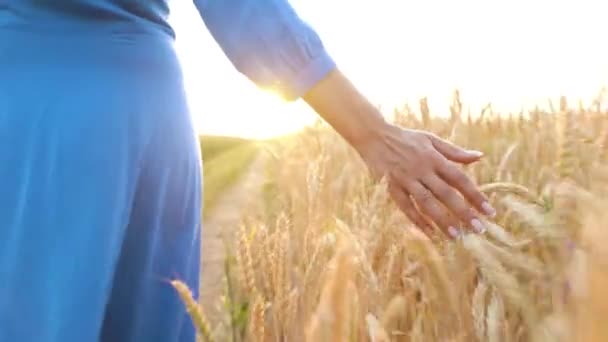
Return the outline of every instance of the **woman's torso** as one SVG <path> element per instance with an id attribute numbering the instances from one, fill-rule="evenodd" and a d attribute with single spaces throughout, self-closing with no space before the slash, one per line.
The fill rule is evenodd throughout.
<path id="1" fill-rule="evenodd" d="M 115 120 L 117 126 L 133 126 L 143 136 L 147 136 L 170 117 L 175 119 L 188 117 L 188 112 L 181 68 L 174 46 L 174 33 L 167 22 L 168 11 L 166 0 L 0 0 L 0 141 L 11 140 L 13 144 L 23 138 L 21 134 L 13 137 L 14 127 L 20 127 L 40 119 L 52 117 L 58 129 L 75 126 L 75 120 L 88 120 L 93 116 L 99 116 L 108 121 Z M 81 118 L 71 115 L 75 111 L 81 113 Z M 48 128 L 40 127 L 42 133 Z M 99 130 L 106 126 L 98 125 Z"/>
<path id="2" fill-rule="evenodd" d="M 162 32 L 173 36 L 173 32 L 167 21 L 169 12 L 167 0 L 0 0 L 0 29 L 15 28 L 63 32 L 68 33 L 76 29 L 87 31 L 109 31 L 121 28 L 149 32 Z"/>
<path id="3" fill-rule="evenodd" d="M 112 69 L 117 72 L 131 72 L 133 77 L 153 77 L 161 80 L 167 77 L 172 81 L 180 81 L 181 77 L 179 64 L 174 49 L 174 32 L 167 20 L 169 12 L 167 0 L 0 0 L 0 74 L 18 76 L 18 73 L 34 66 L 57 70 L 75 65 L 91 69 Z"/>

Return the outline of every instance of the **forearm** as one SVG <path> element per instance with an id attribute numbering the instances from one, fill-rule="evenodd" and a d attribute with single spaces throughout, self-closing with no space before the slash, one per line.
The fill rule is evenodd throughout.
<path id="1" fill-rule="evenodd" d="M 355 148 L 379 135 L 386 125 L 378 110 L 361 95 L 353 85 L 337 68 L 315 31 L 299 18 L 287 0 L 194 0 L 204 22 L 235 67 L 261 87 L 279 87 L 274 89 L 290 101 L 301 97 L 324 119 Z"/>
<path id="2" fill-rule="evenodd" d="M 378 109 L 371 104 L 356 88 L 339 69 L 335 69 L 307 92 L 302 98 L 350 144 L 356 148 L 376 138 L 381 138 L 387 127 L 387 123 Z"/>

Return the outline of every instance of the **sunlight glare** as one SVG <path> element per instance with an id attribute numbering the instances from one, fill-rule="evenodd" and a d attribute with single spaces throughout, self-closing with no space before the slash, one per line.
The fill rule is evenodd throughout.
<path id="1" fill-rule="evenodd" d="M 416 110 L 419 98 L 427 96 L 433 113 L 447 116 L 449 102 L 454 89 L 459 88 L 465 104 L 473 106 L 475 111 L 491 101 L 495 109 L 501 111 L 518 111 L 524 106 L 545 105 L 548 98 L 556 99 L 561 95 L 568 95 L 575 103 L 577 98 L 590 99 L 608 82 L 608 50 L 601 44 L 606 27 L 602 2 L 593 0 L 534 1 L 514 0 L 509 2 L 472 0 L 453 1 L 447 0 L 402 1 L 384 0 L 291 0 L 292 4 L 301 16 L 318 31 L 328 49 L 339 65 L 371 101 L 384 107 L 388 113 L 406 102 Z M 289 104 L 257 88 L 234 69 L 211 37 L 190 1 L 173 2 L 172 21 L 176 29 L 178 53 L 183 63 L 187 88 L 197 128 L 204 133 L 267 137 L 293 132 L 315 121 L 317 115 L 300 102 Z"/>

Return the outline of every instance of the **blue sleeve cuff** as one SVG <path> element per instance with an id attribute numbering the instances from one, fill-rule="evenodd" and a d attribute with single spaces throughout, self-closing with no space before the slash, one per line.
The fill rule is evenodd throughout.
<path id="1" fill-rule="evenodd" d="M 302 96 L 337 66 L 328 53 L 316 32 L 298 16 L 287 0 L 195 0 L 196 5 L 207 27 L 228 58 L 236 69 L 259 87 L 272 90 L 288 101 L 294 101 Z"/>
<path id="2" fill-rule="evenodd" d="M 296 74 L 294 79 L 286 82 L 288 86 L 281 91 L 287 101 L 294 101 L 300 98 L 310 90 L 315 85 L 320 81 L 327 76 L 327 74 L 336 68 L 336 63 L 324 48 L 318 56 L 310 60 L 309 64 L 306 66 Z"/>

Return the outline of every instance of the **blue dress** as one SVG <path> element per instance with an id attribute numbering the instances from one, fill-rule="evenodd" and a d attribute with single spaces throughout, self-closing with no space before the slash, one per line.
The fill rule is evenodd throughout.
<path id="1" fill-rule="evenodd" d="M 197 296 L 200 270 L 201 203 L 202 187 L 200 155 L 185 96 L 181 70 L 174 49 L 174 32 L 167 22 L 168 7 L 167 0 L 0 0 L 0 342 L 82 342 L 86 341 L 143 342 L 194 341 L 194 327 L 168 279 L 183 279 Z M 298 17 L 286 0 L 202 0 L 194 1 L 203 21 L 235 67 L 259 86 L 279 90 L 288 101 L 297 99 L 336 66 L 315 32 Z"/>

